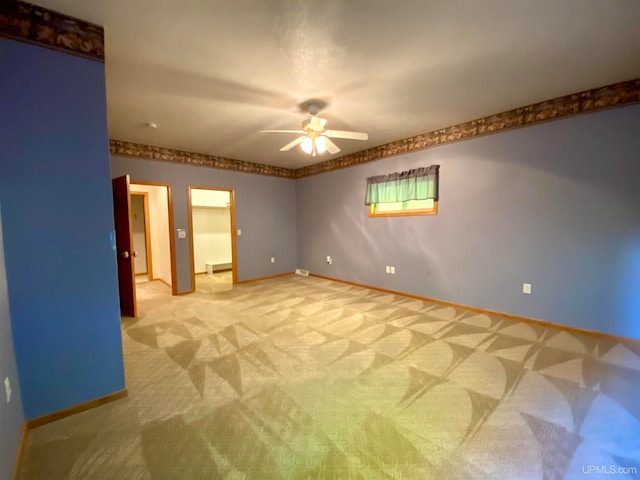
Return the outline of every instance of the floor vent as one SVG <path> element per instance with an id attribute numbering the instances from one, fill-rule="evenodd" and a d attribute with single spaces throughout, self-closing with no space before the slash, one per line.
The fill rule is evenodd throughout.
<path id="1" fill-rule="evenodd" d="M 299 275 L 306 276 L 308 276 L 310 271 L 301 269 L 296 269 L 295 273 Z"/>

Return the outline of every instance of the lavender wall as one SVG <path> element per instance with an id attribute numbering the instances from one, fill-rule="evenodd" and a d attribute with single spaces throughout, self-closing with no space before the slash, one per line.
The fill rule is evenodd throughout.
<path id="1" fill-rule="evenodd" d="M 403 155 L 299 180 L 297 186 L 298 265 L 314 273 L 402 292 L 545 320 L 551 322 L 640 339 L 640 106 L 631 106 L 565 119 Z M 440 194 L 439 215 L 432 217 L 369 218 L 363 204 L 365 177 L 440 163 Z M 532 295 L 522 295 L 522 282 L 532 283 Z M 385 265 L 395 265 L 396 275 L 385 274 Z M 326 264 L 326 255 L 333 256 L 333 265 Z"/>
<path id="2" fill-rule="evenodd" d="M 241 281 L 294 271 L 297 265 L 296 238 L 296 193 L 294 180 L 215 169 L 124 157 L 111 156 L 111 174 L 113 178 L 127 174 L 131 176 L 132 181 L 150 181 L 171 184 L 174 210 L 174 229 L 188 229 L 187 187 L 191 185 L 235 189 L 236 227 L 242 230 L 242 235 L 237 238 L 237 260 L 238 280 Z M 179 239 L 174 230 L 176 252 L 178 292 L 191 291 L 190 243 L 188 239 Z M 277 261 L 272 265 L 269 260 L 273 256 Z"/>
<path id="3" fill-rule="evenodd" d="M 0 217 L 0 393 L 0 478 L 5 479 L 11 478 L 21 434 L 22 426 L 25 420 L 22 405 L 21 393 L 16 365 L 12 335 L 5 267 L 1 220 Z M 10 402 L 6 403 L 4 380 L 7 376 L 11 383 L 12 394 Z"/>

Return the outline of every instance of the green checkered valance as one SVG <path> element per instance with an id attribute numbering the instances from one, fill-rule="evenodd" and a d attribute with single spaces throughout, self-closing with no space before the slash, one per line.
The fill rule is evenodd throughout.
<path id="1" fill-rule="evenodd" d="M 438 199 L 438 187 L 439 165 L 430 165 L 432 166 L 366 178 L 367 186 L 365 200 L 365 205 L 384 203 L 405 202 L 403 201 L 414 200 Z"/>

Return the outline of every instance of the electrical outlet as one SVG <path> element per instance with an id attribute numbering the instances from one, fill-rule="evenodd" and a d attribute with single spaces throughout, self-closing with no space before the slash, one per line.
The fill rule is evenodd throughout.
<path id="1" fill-rule="evenodd" d="M 6 397 L 6 402 L 9 403 L 11 399 L 11 397 L 12 391 L 10 382 L 9 377 L 5 377 L 4 382 Z"/>
<path id="2" fill-rule="evenodd" d="M 390 266 L 386 266 L 385 269 L 385 271 L 388 275 L 391 271 L 391 267 Z"/>
<path id="3" fill-rule="evenodd" d="M 531 293 L 532 285 L 528 283 L 524 283 L 523 286 L 523 294 L 527 294 L 530 295 Z"/>
<path id="4" fill-rule="evenodd" d="M 326 258 L 327 264 L 332 264 L 332 260 L 331 256 L 327 256 Z"/>
<path id="5" fill-rule="evenodd" d="M 395 266 L 390 266 L 390 272 L 391 274 L 395 274 Z"/>
<path id="6" fill-rule="evenodd" d="M 272 262 L 270 263 L 275 263 L 275 257 L 271 257 L 270 261 Z"/>

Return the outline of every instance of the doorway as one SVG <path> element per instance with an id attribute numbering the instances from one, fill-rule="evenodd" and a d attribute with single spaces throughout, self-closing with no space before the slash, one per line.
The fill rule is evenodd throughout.
<path id="1" fill-rule="evenodd" d="M 134 250 L 137 254 L 134 261 L 137 284 L 141 281 L 160 281 L 172 289 L 172 294 L 176 294 L 173 270 L 173 244 L 171 234 L 171 194 L 169 185 L 132 180 L 130 187 L 131 201 L 132 231 Z"/>
<path id="2" fill-rule="evenodd" d="M 192 290 L 203 290 L 209 292 L 223 289 L 237 283 L 237 267 L 235 229 L 235 214 L 234 193 L 232 189 L 228 189 L 208 187 L 196 187 L 188 186 L 189 232 L 191 247 L 191 258 Z"/>
<path id="3" fill-rule="evenodd" d="M 117 262 L 119 299 L 121 315 L 127 317 L 137 317 L 139 299 L 136 294 L 136 269 L 143 274 L 139 277 L 148 280 L 159 280 L 168 287 L 173 295 L 177 295 L 175 249 L 173 235 L 173 211 L 171 189 L 171 185 L 148 182 L 131 181 L 129 175 L 112 179 L 115 235 L 114 237 Z"/>
<path id="4" fill-rule="evenodd" d="M 132 234 L 134 255 L 134 267 L 137 284 L 143 279 L 150 282 L 153 278 L 153 265 L 151 251 L 150 217 L 149 210 L 149 192 L 138 192 L 133 190 L 130 192 L 131 200 Z"/>

